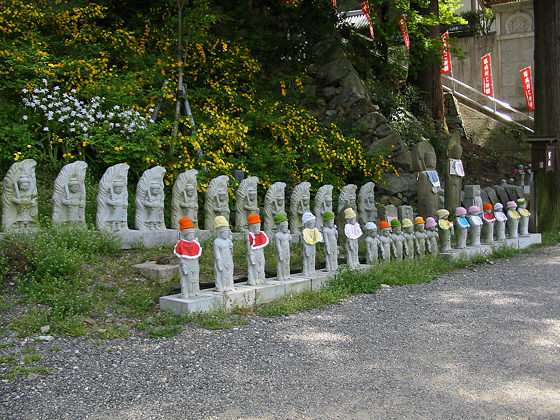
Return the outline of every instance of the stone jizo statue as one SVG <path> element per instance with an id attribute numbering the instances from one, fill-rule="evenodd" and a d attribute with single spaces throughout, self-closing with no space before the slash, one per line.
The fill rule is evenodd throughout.
<path id="1" fill-rule="evenodd" d="M 317 220 L 316 225 L 321 232 L 324 224 L 323 218 L 325 212 L 333 212 L 333 198 L 332 196 L 333 186 L 328 184 L 322 186 L 319 188 L 315 197 L 314 208 L 314 212 L 317 216 Z"/>
<path id="2" fill-rule="evenodd" d="M 339 236 L 344 238 L 344 227 L 346 223 L 344 212 L 347 208 L 351 208 L 355 211 L 357 211 L 356 200 L 356 196 L 357 186 L 353 184 L 347 184 L 341 189 L 340 194 L 338 198 L 337 211 L 335 222 L 339 230 Z"/>
<path id="3" fill-rule="evenodd" d="M 326 270 L 330 272 L 338 270 L 338 230 L 334 224 L 335 216 L 333 212 L 325 212 L 322 218 L 324 222 L 322 232 L 324 242 L 326 265 Z"/>
<path id="4" fill-rule="evenodd" d="M 211 180 L 206 191 L 205 212 L 206 229 L 211 230 L 215 228 L 213 222 L 217 216 L 222 216 L 228 223 L 228 230 L 229 228 L 229 219 L 230 215 L 228 187 L 229 179 L 227 175 L 221 175 Z"/>
<path id="5" fill-rule="evenodd" d="M 506 229 L 507 216 L 503 212 L 503 205 L 500 203 L 496 203 L 494 206 L 494 215 L 496 220 L 495 229 L 495 241 L 503 241 L 506 237 L 505 231 Z"/>
<path id="6" fill-rule="evenodd" d="M 417 174 L 417 186 L 418 208 L 419 213 L 428 216 L 434 216 L 439 208 L 439 190 L 441 186 L 439 176 L 436 170 L 436 155 L 433 147 L 428 141 L 423 141 L 416 144 L 413 150 L 413 168 Z"/>
<path id="7" fill-rule="evenodd" d="M 302 216 L 302 223 L 304 227 L 302 232 L 303 252 L 303 274 L 306 276 L 311 276 L 315 274 L 316 244 L 323 241 L 322 233 L 317 229 L 315 224 L 316 218 L 311 212 L 304 212 Z"/>
<path id="8" fill-rule="evenodd" d="M 517 211 L 517 202 L 512 200 L 507 202 L 506 207 L 507 205 L 507 221 L 506 225 L 508 238 L 518 238 L 518 230 L 519 222 L 521 217 Z"/>
<path id="9" fill-rule="evenodd" d="M 302 218 L 304 213 L 309 212 L 310 214 L 310 190 L 311 184 L 308 182 L 303 182 L 295 186 L 292 192 L 290 202 L 290 229 L 292 233 L 299 235 L 302 231 Z"/>
<path id="10" fill-rule="evenodd" d="M 136 198 L 135 202 L 136 208 L 136 212 L 135 225 L 137 230 L 142 231 L 158 231 L 165 230 L 164 217 L 164 190 L 163 177 L 165 170 L 163 167 L 157 166 L 156 167 L 146 170 L 142 176 L 137 186 Z"/>
<path id="11" fill-rule="evenodd" d="M 447 164 L 445 170 L 445 208 L 453 210 L 460 206 L 461 202 L 462 181 L 465 174 L 462 161 L 461 162 L 462 153 L 462 149 L 460 141 L 460 135 L 458 131 L 451 134 L 451 136 L 448 142 L 447 149 Z"/>
<path id="12" fill-rule="evenodd" d="M 180 239 L 175 246 L 174 253 L 179 259 L 180 267 L 181 294 L 178 296 L 181 298 L 190 298 L 198 295 L 200 291 L 199 282 L 199 258 L 202 252 L 202 249 L 198 240 L 195 236 L 196 234 L 194 222 L 189 218 L 183 218 L 178 221 L 180 229 Z"/>
<path id="13" fill-rule="evenodd" d="M 449 215 L 449 211 L 445 209 L 441 209 L 437 211 L 438 221 L 438 230 L 440 246 L 440 253 L 447 253 L 451 251 L 451 238 L 453 231 L 454 233 L 453 225 L 448 219 Z"/>
<path id="14" fill-rule="evenodd" d="M 108 168 L 99 182 L 99 186 L 97 200 L 97 206 L 96 225 L 98 230 L 115 232 L 128 230 L 127 216 L 128 202 L 127 176 L 129 165 L 124 163 L 120 163 Z"/>
<path id="15" fill-rule="evenodd" d="M 463 249 L 466 247 L 468 230 L 471 227 L 467 219 L 466 220 L 467 210 L 463 207 L 458 207 L 456 210 L 455 231 L 456 235 L 456 249 Z"/>
<path id="16" fill-rule="evenodd" d="M 438 255 L 438 244 L 439 240 L 438 227 L 436 220 L 432 217 L 426 217 L 426 223 L 425 227 L 426 229 L 426 233 L 428 237 L 427 248 L 428 253 L 434 255 Z"/>
<path id="17" fill-rule="evenodd" d="M 76 161 L 66 165 L 62 168 L 55 181 L 52 199 L 53 205 L 53 209 L 52 220 L 54 225 L 65 223 L 71 223 L 85 225 L 85 214 L 86 194 L 84 182 L 86 173 L 87 163 L 80 161 Z"/>
<path id="18" fill-rule="evenodd" d="M 360 226 L 357 222 L 357 216 L 353 208 L 348 208 L 344 211 L 346 222 L 344 230 L 346 238 L 346 245 L 347 263 L 350 269 L 354 269 L 359 267 L 358 240 L 361 237 L 363 233 Z"/>
<path id="19" fill-rule="evenodd" d="M 524 236 L 529 236 L 529 219 L 531 214 L 529 210 L 527 210 L 527 202 L 525 198 L 521 198 L 517 200 L 518 204 L 518 208 L 517 210 L 520 216 L 519 225 L 519 235 Z"/>
<path id="20" fill-rule="evenodd" d="M 365 226 L 366 234 L 365 242 L 366 246 L 366 264 L 373 264 L 378 261 L 379 251 L 381 244 L 380 240 L 378 236 L 377 227 L 374 222 L 367 222 Z"/>
<path id="21" fill-rule="evenodd" d="M 467 219 L 470 225 L 470 229 L 468 231 L 468 235 L 470 238 L 469 246 L 479 246 L 481 243 L 480 238 L 482 225 L 483 223 L 481 217 L 481 209 L 477 206 L 470 206 L 468 209 L 468 214 Z"/>
<path id="22" fill-rule="evenodd" d="M 247 223 L 247 218 L 250 214 L 254 214 L 258 215 L 260 213 L 257 201 L 257 187 L 259 178 L 252 176 L 242 180 L 239 185 L 236 196 L 236 211 L 235 215 L 236 221 L 236 229 L 241 232 L 245 232 L 248 228 Z"/>
<path id="23" fill-rule="evenodd" d="M 231 239 L 231 231 L 228 222 L 224 216 L 217 216 L 214 220 L 214 225 L 212 230 L 216 230 L 217 238 L 213 241 L 214 257 L 215 283 L 217 291 L 225 292 L 234 290 L 233 269 L 234 271 L 233 256 L 233 243 Z"/>
<path id="24" fill-rule="evenodd" d="M 274 235 L 276 250 L 277 272 L 277 280 L 282 281 L 286 281 L 291 279 L 290 272 L 290 256 L 291 234 L 289 230 L 288 219 L 285 214 L 278 214 L 274 216 L 274 220 L 277 226 L 276 232 Z"/>
<path id="25" fill-rule="evenodd" d="M 37 197 L 37 190 L 35 174 L 36 161 L 32 159 L 27 159 L 13 163 L 4 178 L 3 183 L 2 201 L 3 205 L 2 226 L 5 231 L 13 230 L 26 231 L 33 231 L 39 228 Z"/>
<path id="26" fill-rule="evenodd" d="M 187 218 L 191 219 L 194 225 L 198 227 L 198 207 L 197 176 L 198 170 L 192 169 L 178 175 L 178 176 L 173 186 L 171 205 L 171 226 L 174 230 L 180 228 L 178 221 L 183 218 Z"/>
<path id="27" fill-rule="evenodd" d="M 391 228 L 392 232 L 391 234 L 392 244 L 391 248 L 392 252 L 392 258 L 399 261 L 402 261 L 404 257 L 406 244 L 405 238 L 402 232 L 402 223 L 397 219 L 393 219 L 391 222 Z"/>
<path id="28" fill-rule="evenodd" d="M 358 202 L 357 204 L 360 224 L 363 226 L 368 222 L 377 220 L 378 211 L 375 202 L 375 197 L 374 193 L 375 185 L 373 182 L 368 182 L 361 187 L 358 193 Z"/>
<path id="29" fill-rule="evenodd" d="M 383 261 L 389 261 L 391 257 L 391 248 L 392 244 L 391 233 L 391 227 L 389 223 L 382 219 L 379 224 L 380 234 L 379 239 L 381 244 L 380 251 L 380 256 Z"/>
<path id="30" fill-rule="evenodd" d="M 415 253 L 415 243 L 414 226 L 412 220 L 409 218 L 402 218 L 402 227 L 404 239 L 404 259 L 414 259 Z"/>
<path id="31" fill-rule="evenodd" d="M 492 204 L 488 203 L 483 203 L 483 211 L 482 222 L 483 222 L 481 230 L 481 239 L 482 243 L 489 244 L 493 243 L 494 239 L 494 226 L 496 222 L 496 218 L 492 212 L 493 208 Z"/>
<path id="32" fill-rule="evenodd" d="M 426 253 L 427 248 L 429 245 L 428 237 L 425 230 L 425 221 L 421 216 L 416 217 L 414 222 L 415 228 L 415 248 L 416 258 L 419 259 L 423 258 Z"/>
<path id="33" fill-rule="evenodd" d="M 277 231 L 278 224 L 274 221 L 277 214 L 286 215 L 285 204 L 285 190 L 286 184 L 283 182 L 276 182 L 270 186 L 265 195 L 264 204 L 264 229 L 271 234 Z"/>
<path id="34" fill-rule="evenodd" d="M 261 231 L 261 220 L 259 214 L 250 214 L 247 218 L 248 233 L 247 236 L 247 245 L 248 279 L 247 284 L 253 286 L 264 284 L 266 284 L 265 271 L 265 262 L 264 249 L 269 243 L 268 237 L 264 231 Z"/>

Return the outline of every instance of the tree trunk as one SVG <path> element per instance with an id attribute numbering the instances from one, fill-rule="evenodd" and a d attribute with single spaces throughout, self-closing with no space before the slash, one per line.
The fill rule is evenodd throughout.
<path id="1" fill-rule="evenodd" d="M 180 0 L 177 0 L 178 23 L 178 27 L 177 60 L 179 64 L 178 80 L 176 97 L 175 110 L 174 121 L 173 134 L 173 138 L 176 142 L 178 136 L 179 116 L 180 112 L 183 93 L 183 55 L 182 40 L 183 36 L 182 31 L 182 16 L 184 5 L 184 1 Z"/>
<path id="2" fill-rule="evenodd" d="M 535 26 L 534 70 L 535 118 L 535 135 L 542 137 L 552 137 L 560 139 L 560 110 L 558 106 L 560 102 L 560 81 L 558 77 L 560 70 L 560 4 L 555 0 L 539 0 L 534 2 Z M 560 198 L 558 185 L 556 179 L 560 170 L 558 155 L 560 151 L 557 146 L 556 151 L 555 171 L 547 173 L 535 167 L 538 198 L 537 214 L 539 230 L 544 231 L 556 230 L 560 225 Z"/>
<path id="3" fill-rule="evenodd" d="M 412 70 L 409 74 L 409 81 L 424 93 L 424 98 L 428 107 L 432 120 L 440 121 L 444 119 L 443 91 L 441 85 L 441 64 L 439 60 L 427 58 L 425 47 L 417 44 L 415 46 L 411 38 L 411 58 L 410 63 Z M 433 14 L 439 17 L 439 7 L 438 0 L 430 0 L 430 5 L 426 8 L 418 8 L 419 13 L 424 15 Z M 428 26 L 426 36 L 438 43 L 440 38 L 439 25 Z"/>

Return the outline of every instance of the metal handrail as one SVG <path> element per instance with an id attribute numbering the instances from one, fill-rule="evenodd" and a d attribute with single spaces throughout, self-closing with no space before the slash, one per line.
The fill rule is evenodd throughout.
<path id="1" fill-rule="evenodd" d="M 534 121 L 533 117 L 514 108 L 509 104 L 493 97 L 488 96 L 469 85 L 459 80 L 447 75 L 442 75 L 442 79 L 446 79 L 446 81 L 451 82 L 449 86 L 441 85 L 444 89 L 451 92 L 462 99 L 480 107 L 491 113 L 498 118 L 505 121 L 510 122 L 525 129 L 530 132 L 535 132 L 530 128 L 516 121 L 508 115 L 497 110 L 497 105 L 504 109 L 525 119 L 530 121 Z M 470 97 L 463 93 L 457 92 L 455 88 L 455 84 L 478 95 L 486 101 L 493 103 L 494 109 L 482 103 L 474 98 Z"/>

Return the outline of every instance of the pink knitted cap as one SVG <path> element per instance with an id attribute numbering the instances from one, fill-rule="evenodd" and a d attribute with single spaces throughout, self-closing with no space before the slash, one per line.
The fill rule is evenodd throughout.
<path id="1" fill-rule="evenodd" d="M 456 212 L 456 216 L 463 216 L 467 214 L 467 210 L 463 207 L 457 207 Z"/>
<path id="2" fill-rule="evenodd" d="M 480 212 L 480 208 L 477 206 L 473 205 L 468 208 L 468 212 L 471 213 L 475 212 L 478 213 Z"/>
<path id="3" fill-rule="evenodd" d="M 427 217 L 426 219 L 426 223 L 425 227 L 428 228 L 434 227 L 437 226 L 436 220 L 432 217 Z"/>
<path id="4" fill-rule="evenodd" d="M 514 208 L 514 209 L 517 208 L 517 203 L 514 201 L 509 201 L 506 203 L 506 207 L 507 209 Z"/>

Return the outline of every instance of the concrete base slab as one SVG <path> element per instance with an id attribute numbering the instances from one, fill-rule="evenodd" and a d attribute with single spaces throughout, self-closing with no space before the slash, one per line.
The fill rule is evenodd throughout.
<path id="1" fill-rule="evenodd" d="M 324 287 L 326 287 L 329 281 L 336 276 L 337 272 L 328 272 L 325 270 L 318 270 L 316 276 L 311 279 L 311 290 L 318 290 Z"/>
<path id="2" fill-rule="evenodd" d="M 298 294 L 308 290 L 311 290 L 312 286 L 312 277 L 300 275 L 301 274 L 292 274 L 290 280 L 284 282 L 285 288 L 285 294 Z"/>
<path id="3" fill-rule="evenodd" d="M 255 290 L 255 303 L 258 304 L 268 303 L 273 301 L 285 295 L 286 293 L 285 282 L 278 281 L 274 279 L 267 279 L 267 284 L 263 285 L 253 286 L 246 286 L 251 287 Z"/>
<path id="4" fill-rule="evenodd" d="M 237 285 L 236 283 L 234 291 L 220 292 L 210 289 L 207 293 L 216 297 L 217 300 L 221 302 L 222 308 L 227 311 L 231 311 L 236 308 L 251 307 L 255 305 L 255 288 L 241 284 Z"/>
<path id="5" fill-rule="evenodd" d="M 167 282 L 175 277 L 179 277 L 179 265 L 171 264 L 157 264 L 156 261 L 146 261 L 148 262 L 133 265 L 133 268 L 143 276 L 150 280 L 158 282 Z"/>
<path id="6" fill-rule="evenodd" d="M 518 238 L 519 244 L 519 248 L 526 248 L 532 245 L 542 243 L 542 237 L 540 233 L 533 233 L 527 236 L 521 236 Z"/>
<path id="7" fill-rule="evenodd" d="M 177 315 L 183 314 L 185 313 L 210 312 L 223 309 L 223 301 L 216 296 L 203 292 L 198 296 L 185 299 L 179 297 L 179 294 L 160 297 L 160 307 L 162 310 L 169 311 Z"/>
<path id="8" fill-rule="evenodd" d="M 122 249 L 131 249 L 140 245 L 147 248 L 151 248 L 167 244 L 175 244 L 179 239 L 179 231 L 167 229 L 160 231 L 147 231 L 129 230 L 117 232 L 114 235 L 120 240 Z"/>

